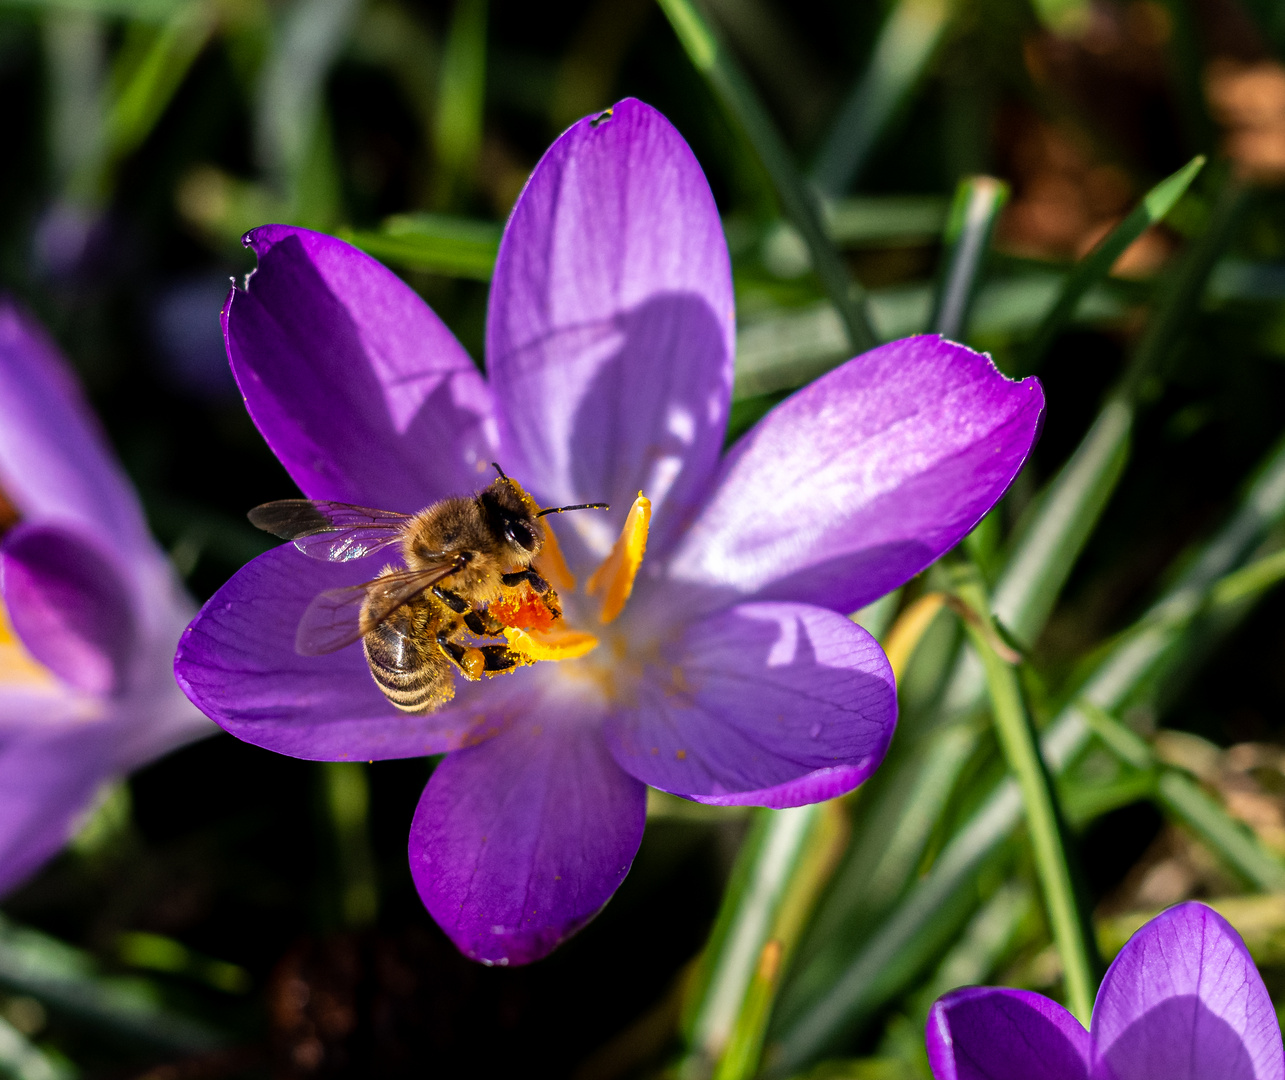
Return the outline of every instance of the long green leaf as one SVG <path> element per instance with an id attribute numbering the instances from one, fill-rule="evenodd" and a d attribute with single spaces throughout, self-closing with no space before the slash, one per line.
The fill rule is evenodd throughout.
<path id="1" fill-rule="evenodd" d="M 1078 904 L 1067 857 L 1057 799 L 1038 748 L 1036 734 L 1024 703 L 1015 668 L 996 652 L 989 629 L 990 604 L 976 572 L 959 585 L 957 592 L 971 610 L 973 618 L 966 620 L 966 628 L 983 665 L 996 733 L 1008 765 L 1020 791 L 1027 830 L 1053 938 L 1062 961 L 1067 1001 L 1070 1010 L 1087 1028 L 1097 987 L 1096 968 L 1090 919 Z"/>
<path id="2" fill-rule="evenodd" d="M 17 925 L 0 915 L 0 985 L 13 992 L 32 996 L 80 1021 L 142 1043 L 172 1051 L 199 1052 L 216 1047 L 225 1040 L 222 1035 L 201 1022 L 173 1012 L 162 1005 L 153 985 L 143 979 L 103 976 L 90 956 L 43 933 Z"/>
<path id="3" fill-rule="evenodd" d="M 1007 779 L 996 786 L 940 854 L 927 874 L 912 886 L 888 919 L 873 933 L 822 997 L 811 1003 L 789 1027 L 779 1033 L 770 1057 L 774 1076 L 793 1071 L 835 1044 L 843 1035 L 864 1023 L 874 1012 L 909 983 L 940 946 L 944 930 L 967 902 L 967 889 L 1020 823 L 1022 806 L 1017 783 Z M 1060 712 L 1041 738 L 1041 753 L 1054 775 L 1063 772 L 1086 747 L 1093 730 L 1079 699 L 1108 712 L 1120 706 L 1156 670 L 1222 578 L 1270 528 L 1285 518 L 1285 447 L 1275 448 L 1232 519 L 1205 547 L 1174 586 L 1123 636 L 1086 681 L 1077 699 Z"/>
<path id="4" fill-rule="evenodd" d="M 818 155 L 811 176 L 812 184 L 828 195 L 843 195 L 852 187 L 881 135 L 924 75 L 948 25 L 953 7 L 951 0 L 898 0 L 884 21 L 868 65 L 845 100 Z"/>
<path id="5" fill-rule="evenodd" d="M 434 137 L 436 176 L 436 205 L 446 207 L 471 178 L 481 148 L 486 75 L 487 0 L 458 0 L 441 59 Z"/>
<path id="6" fill-rule="evenodd" d="M 824 229 L 817 198 L 804 181 L 765 108 L 743 72 L 689 0 L 657 0 L 693 64 L 709 84 L 723 107 L 744 131 L 772 181 L 785 214 L 803 238 L 822 287 L 842 319 L 851 349 L 861 353 L 878 344 L 865 311 L 864 290 L 854 281 Z"/>
<path id="7" fill-rule="evenodd" d="M 154 128 L 173 98 L 194 62 L 212 36 L 215 26 L 214 12 L 204 0 L 190 0 L 180 8 L 155 32 L 139 60 L 119 87 L 107 115 L 105 126 L 106 153 L 110 162 L 123 158 L 140 146 Z"/>
<path id="8" fill-rule="evenodd" d="M 969 318 L 996 222 L 1009 194 L 1009 185 L 990 176 L 967 177 L 959 182 L 947 226 L 944 268 L 929 324 L 934 331 L 948 338 L 960 340 L 966 338 Z"/>
<path id="9" fill-rule="evenodd" d="M 1186 191 L 1204 166 L 1206 159 L 1198 155 L 1185 166 L 1150 189 L 1129 215 L 1111 230 L 1090 253 L 1080 260 L 1065 281 L 1057 301 L 1044 317 L 1023 354 L 1022 370 L 1034 370 L 1048 347 L 1074 314 L 1076 308 L 1090 288 L 1105 277 L 1124 250 L 1148 228 L 1164 219 Z"/>
<path id="10" fill-rule="evenodd" d="M 496 260 L 502 229 L 498 224 L 438 214 L 398 215 L 387 220 L 380 231 L 340 231 L 342 237 L 375 257 L 396 266 L 483 281 L 490 280 Z"/>
<path id="11" fill-rule="evenodd" d="M 783 810 L 758 810 L 752 831 L 745 838 L 685 1008 L 684 1029 L 687 1048 L 679 1069 L 680 1075 L 699 1075 L 717 1065 L 730 1050 L 737 1057 L 722 1070 L 729 1078 L 748 1073 L 756 1063 L 770 1001 L 759 1001 L 751 991 L 766 948 L 779 928 L 783 908 L 795 895 L 789 891 L 800 871 L 810 863 L 809 854 L 832 838 L 835 808 L 824 803 Z M 784 957 L 780 955 L 789 943 L 779 941 L 771 972 L 772 993 Z"/>

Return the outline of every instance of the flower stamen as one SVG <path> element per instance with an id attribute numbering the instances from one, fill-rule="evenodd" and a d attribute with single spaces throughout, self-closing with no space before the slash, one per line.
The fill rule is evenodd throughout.
<path id="1" fill-rule="evenodd" d="M 608 624 L 618 617 L 623 610 L 631 594 L 635 578 L 645 554 L 652 503 L 640 492 L 630 510 L 620 534 L 612 550 L 592 575 L 586 585 L 586 593 L 591 596 L 602 596 L 600 622 Z"/>
<path id="2" fill-rule="evenodd" d="M 530 631 L 509 627 L 504 628 L 504 635 L 511 649 L 532 661 L 558 661 L 574 659 L 586 655 L 597 647 L 599 639 L 593 634 L 559 626 L 547 631 Z"/>

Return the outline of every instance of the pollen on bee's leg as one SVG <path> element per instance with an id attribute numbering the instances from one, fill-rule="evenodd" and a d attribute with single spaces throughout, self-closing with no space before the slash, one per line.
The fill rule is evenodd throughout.
<path id="1" fill-rule="evenodd" d="M 636 575 L 645 555 L 651 511 L 650 501 L 640 492 L 630 510 L 620 535 L 609 554 L 595 571 L 586 584 L 586 593 L 591 596 L 601 596 L 600 620 L 605 624 L 613 621 L 622 612 L 631 593 Z"/>
<path id="2" fill-rule="evenodd" d="M 482 677 L 486 667 L 486 661 L 482 652 L 476 648 L 465 648 L 460 658 L 460 664 L 466 677 L 475 682 Z"/>

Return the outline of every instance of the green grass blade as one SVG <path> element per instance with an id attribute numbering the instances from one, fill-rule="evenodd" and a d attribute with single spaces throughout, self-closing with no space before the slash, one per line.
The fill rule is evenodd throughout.
<path id="1" fill-rule="evenodd" d="M 170 19 L 187 0 L 3 0 L 3 8 L 10 9 L 95 15 L 110 18 L 120 18 L 135 22 L 164 22 Z"/>
<path id="2" fill-rule="evenodd" d="M 1220 188 L 1207 227 L 1179 262 L 1160 294 L 1156 308 L 1145 329 L 1122 380 L 1120 392 L 1130 397 L 1136 397 L 1144 381 L 1152 377 L 1173 346 L 1187 322 L 1198 309 L 1207 281 L 1216 261 L 1233 238 L 1250 203 L 1251 190 L 1235 178 L 1229 178 Z"/>
<path id="3" fill-rule="evenodd" d="M 745 133 L 773 183 L 784 214 L 804 240 L 821 285 L 841 317 L 851 350 L 862 353 L 878 344 L 866 312 L 864 290 L 855 282 L 825 231 L 816 195 L 805 183 L 765 107 L 734 59 L 716 37 L 690 0 L 658 0 L 693 65 L 708 82 L 720 103 Z"/>
<path id="4" fill-rule="evenodd" d="M 1009 185 L 990 176 L 967 177 L 959 183 L 947 223 L 944 267 L 930 322 L 931 329 L 947 338 L 962 340 L 967 337 L 968 322 L 997 219 L 1009 196 Z"/>
<path id="5" fill-rule="evenodd" d="M 1165 770 L 1156 780 L 1156 801 L 1176 819 L 1186 825 L 1237 872 L 1256 887 L 1265 891 L 1285 891 L 1285 866 L 1257 841 L 1245 826 L 1231 818 L 1220 804 L 1187 775 L 1173 770 Z"/>
<path id="6" fill-rule="evenodd" d="M 983 665 L 995 729 L 1009 769 L 1020 791 L 1028 835 L 1051 931 L 1062 962 L 1068 1008 L 1087 1028 L 1097 988 L 1096 966 L 1090 917 L 1078 904 L 1067 857 L 1056 794 L 1039 751 L 1035 730 L 1025 707 L 1015 668 L 998 654 L 993 644 L 994 634 L 983 629 L 990 621 L 990 603 L 981 584 L 980 574 L 974 573 L 958 588 L 958 595 L 974 614 L 965 627 Z"/>
<path id="7" fill-rule="evenodd" d="M 221 1034 L 197 1020 L 173 1012 L 162 1005 L 154 986 L 145 979 L 103 976 L 92 957 L 50 936 L 15 924 L 0 915 L 0 985 L 14 993 L 29 995 L 81 1022 L 142 1043 L 172 1051 L 192 1053 L 210 1050 L 225 1041 Z"/>
<path id="8" fill-rule="evenodd" d="M 342 237 L 373 256 L 393 266 L 488 282 L 492 275 L 503 228 L 498 224 L 439 214 L 397 215 L 387 220 L 380 231 L 342 231 Z"/>
<path id="9" fill-rule="evenodd" d="M 1136 769 L 1156 772 L 1152 797 L 1169 815 L 1188 827 L 1235 872 L 1256 888 L 1266 891 L 1285 891 L 1285 864 L 1262 845 L 1247 827 L 1232 818 L 1222 806 L 1186 774 L 1176 769 L 1164 767 L 1148 744 L 1108 712 L 1095 706 L 1082 704 L 1082 712 L 1093 731 L 1115 755 Z"/>
<path id="10" fill-rule="evenodd" d="M 79 1071 L 69 1065 L 50 1056 L 29 1040 L 15 1027 L 0 1016 L 0 1075 L 13 1080 L 72 1080 L 79 1075 Z"/>
<path id="11" fill-rule="evenodd" d="M 1216 259 L 1229 242 L 1246 204 L 1246 190 L 1232 180 L 1222 188 L 1209 227 L 1190 247 L 1158 296 L 1156 307 L 1122 377 L 1083 442 L 1051 486 L 1038 517 L 1013 554 L 995 592 L 997 618 L 1020 641 L 1030 644 L 1039 634 L 1075 562 L 1118 482 L 1128 451 L 1138 393 L 1176 341 L 1181 330 L 1195 310 Z"/>
<path id="12" fill-rule="evenodd" d="M 823 803 L 783 810 L 757 810 L 754 824 L 741 849 L 696 978 L 685 1005 L 683 1028 L 687 1047 L 679 1070 L 682 1075 L 700 1075 L 717 1066 L 719 1080 L 736 1080 L 753 1074 L 779 975 L 809 910 L 840 831 L 836 826 L 837 805 Z"/>
<path id="13" fill-rule="evenodd" d="M 295 0 L 274 28 L 272 49 L 261 73 L 255 120 L 256 156 L 273 178 L 280 192 L 295 201 L 298 189 L 308 182 L 305 174 L 316 154 L 317 128 L 327 122 L 321 106 L 325 79 L 356 22 L 360 0 Z"/>
<path id="14" fill-rule="evenodd" d="M 1116 487 L 1127 460 L 1134 417 L 1133 407 L 1118 397 L 1109 400 L 1066 465 L 1060 470 L 1044 497 L 1039 513 L 1009 560 L 994 591 L 994 613 L 1009 633 L 1026 646 L 1032 645 L 1045 624 L 1073 564 L 1089 538 Z"/>
<path id="15" fill-rule="evenodd" d="M 898 0 L 881 27 L 868 67 L 850 91 L 818 155 L 810 179 L 819 190 L 830 196 L 842 195 L 851 189 L 883 132 L 922 79 L 948 26 L 953 6 L 950 0 Z"/>
<path id="16" fill-rule="evenodd" d="M 486 76 L 487 0 L 457 0 L 441 60 L 434 134 L 436 206 L 445 207 L 469 185 L 481 149 Z"/>
<path id="17" fill-rule="evenodd" d="M 362 928 L 371 925 L 378 915 L 379 899 L 377 865 L 370 841 L 369 816 L 370 791 L 365 763 L 333 761 L 319 763 L 323 792 L 333 835 L 338 874 L 338 900 L 343 926 Z"/>
<path id="18" fill-rule="evenodd" d="M 1022 369 L 1034 370 L 1052 342 L 1068 322 L 1089 289 L 1108 275 L 1111 268 L 1124 250 L 1148 228 L 1164 219 L 1186 191 L 1204 166 L 1206 159 L 1198 155 L 1185 166 L 1150 189 L 1129 215 L 1122 221 L 1088 254 L 1076 265 L 1066 280 L 1056 303 L 1047 313 L 1023 353 Z"/>
<path id="19" fill-rule="evenodd" d="M 864 1022 L 913 979 L 938 950 L 961 905 L 968 905 L 968 888 L 1021 822 L 1022 798 L 1016 783 L 1007 779 L 996 786 L 960 830 L 949 841 L 929 871 L 912 886 L 886 921 L 869 937 L 826 993 L 803 1009 L 793 1010 L 800 1018 L 778 1033 L 772 1052 L 772 1075 L 782 1075 L 804 1066 Z M 1284 443 L 1273 450 L 1230 521 L 1203 549 L 1180 579 L 1120 640 L 1089 677 L 1078 696 L 1092 708 L 1110 711 L 1119 707 L 1157 668 L 1220 581 L 1270 528 L 1285 518 L 1285 447 Z M 1041 737 L 1041 753 L 1054 776 L 1064 771 L 1086 746 L 1093 731 L 1085 708 L 1076 701 L 1061 711 Z"/>
<path id="20" fill-rule="evenodd" d="M 212 36 L 215 27 L 214 13 L 202 0 L 191 0 L 180 8 L 151 36 L 152 40 L 120 85 L 108 111 L 105 127 L 106 153 L 109 161 L 119 161 L 139 147 L 154 128 L 178 90 L 192 65 Z"/>

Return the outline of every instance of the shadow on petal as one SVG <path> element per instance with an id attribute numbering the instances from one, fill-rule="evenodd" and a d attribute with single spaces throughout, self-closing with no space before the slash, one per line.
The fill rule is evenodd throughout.
<path id="1" fill-rule="evenodd" d="M 739 605 L 688 626 L 679 640 L 661 649 L 661 662 L 649 665 L 639 681 L 636 703 L 613 714 L 607 725 L 608 744 L 621 767 L 650 785 L 679 795 L 722 802 L 755 802 L 760 794 L 768 805 L 787 805 L 810 786 L 776 791 L 826 769 L 847 790 L 874 771 L 885 753 L 897 719 L 893 674 L 879 646 L 864 629 L 828 609 L 799 604 L 755 603 Z"/>
<path id="2" fill-rule="evenodd" d="M 936 1080 L 1086 1080 L 1089 1034 L 1063 1007 L 1038 994 L 1004 988 L 975 987 L 956 991 L 933 1004 L 926 1031 L 929 1060 Z"/>
<path id="3" fill-rule="evenodd" d="M 249 235 L 261 261 L 244 290 L 234 289 L 225 310 L 225 336 L 234 371 L 252 418 L 305 495 L 412 513 L 445 496 L 476 490 L 491 457 L 489 393 L 471 360 L 427 306 L 403 282 L 366 255 L 330 237 L 268 225 Z"/>
<path id="4" fill-rule="evenodd" d="M 1250 1053 L 1241 1036 L 1228 1022 L 1217 1015 L 1196 995 L 1185 995 L 1170 998 L 1146 1012 L 1131 1024 L 1100 1054 L 1093 1080 L 1153 1080 L 1160 1077 L 1175 1080 L 1260 1080 Z"/>

